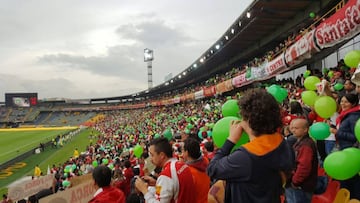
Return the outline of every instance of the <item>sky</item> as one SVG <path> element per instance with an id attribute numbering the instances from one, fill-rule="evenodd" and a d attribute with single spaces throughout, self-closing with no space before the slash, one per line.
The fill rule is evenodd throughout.
<path id="1" fill-rule="evenodd" d="M 80 99 L 108 97 L 126 95 L 148 89 L 147 74 L 147 66 L 143 58 L 144 48 L 154 49 L 154 61 L 152 62 L 153 86 L 163 83 L 165 76 L 171 73 L 174 76 L 186 69 L 220 38 L 249 5 L 253 0 L 199 0 L 193 1 L 183 0 L 36 0 L 1 0 L 0 7 L 0 101 L 4 101 L 4 93 L 20 93 L 37 92 L 39 99 L 50 98 L 59 98 Z"/>

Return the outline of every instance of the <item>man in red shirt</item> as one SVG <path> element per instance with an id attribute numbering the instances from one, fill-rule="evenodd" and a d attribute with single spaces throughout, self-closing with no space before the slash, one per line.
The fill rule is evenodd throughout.
<path id="1" fill-rule="evenodd" d="M 94 197 L 88 202 L 91 203 L 125 203 L 125 197 L 124 193 L 120 190 L 112 186 L 110 186 L 111 180 L 111 170 L 106 166 L 101 165 L 95 168 L 92 174 L 95 183 L 95 187 L 97 190 L 94 195 Z"/>
<path id="2" fill-rule="evenodd" d="M 158 166 L 163 168 L 163 169 L 156 181 L 153 177 L 146 176 L 142 178 L 137 178 L 135 185 L 140 192 L 144 194 L 145 201 L 148 203 L 155 203 L 159 202 L 163 203 L 178 202 L 180 203 L 185 202 L 196 202 L 196 195 L 193 194 L 194 186 L 193 178 L 189 167 L 184 163 L 177 160 L 173 158 L 172 149 L 171 145 L 166 138 L 159 138 L 152 140 L 149 150 L 152 161 L 154 165 Z M 152 192 L 148 190 L 148 185 L 155 186 L 155 191 Z"/>

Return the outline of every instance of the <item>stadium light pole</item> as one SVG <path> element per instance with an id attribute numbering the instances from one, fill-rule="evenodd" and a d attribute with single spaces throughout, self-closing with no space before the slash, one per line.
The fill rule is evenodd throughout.
<path id="1" fill-rule="evenodd" d="M 151 89 L 153 87 L 152 74 L 152 62 L 154 58 L 153 55 L 153 50 L 151 50 L 147 48 L 145 48 L 144 51 L 144 62 L 147 62 L 148 76 L 148 89 Z"/>

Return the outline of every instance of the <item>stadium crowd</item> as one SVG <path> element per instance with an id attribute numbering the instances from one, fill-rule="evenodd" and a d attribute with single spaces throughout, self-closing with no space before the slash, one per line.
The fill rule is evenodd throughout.
<path id="1" fill-rule="evenodd" d="M 359 101 L 360 87 L 351 82 L 352 71 L 340 61 L 338 66 L 323 73 L 303 73 L 317 76 L 327 80 L 325 93 L 337 99 L 338 110 L 330 119 L 323 119 L 315 112 L 313 107 L 306 105 L 302 100 L 302 94 L 305 90 L 303 84 L 306 76 L 301 76 L 296 81 L 285 80 L 278 83 L 289 92 L 280 105 L 264 88 L 255 88 L 235 93 L 229 96 L 219 95 L 215 98 L 207 99 L 167 106 L 132 110 L 110 111 L 96 123 L 93 130 L 101 133 L 97 136 L 92 135 L 88 138 L 95 141 L 84 150 L 74 149 L 74 154 L 67 162 L 51 168 L 51 173 L 55 174 L 54 186 L 47 191 L 41 191 L 27 200 L 31 203 L 47 195 L 71 188 L 72 178 L 90 173 L 100 166 L 107 166 L 103 173 L 110 169 L 111 175 L 111 183 L 99 183 L 93 173 L 94 180 L 99 186 L 96 194 L 102 194 L 101 198 L 110 198 L 104 191 L 113 191 L 116 187 L 120 192 L 116 192 L 117 200 L 108 200 L 108 202 L 170 202 L 175 199 L 181 202 L 278 202 L 285 199 L 289 202 L 311 202 L 312 197 L 325 194 L 331 182 L 336 182 L 350 191 L 351 198 L 360 199 L 360 179 L 358 174 L 347 180 L 338 181 L 326 175 L 322 167 L 325 159 L 329 154 L 335 151 L 359 146 L 353 131 L 355 123 L 360 117 Z M 231 98 L 239 101 L 240 113 L 243 121 L 232 121 L 228 139 L 222 146 L 217 148 L 212 137 L 212 131 L 217 122 L 223 118 L 222 111 L 223 104 Z M 321 122 L 330 123 L 331 135 L 324 140 L 312 140 L 308 133 L 310 125 Z M 231 153 L 232 148 L 238 141 L 245 130 L 251 141 Z M 95 195 L 93 202 L 98 202 Z M 101 188 L 108 188 L 102 192 Z"/>

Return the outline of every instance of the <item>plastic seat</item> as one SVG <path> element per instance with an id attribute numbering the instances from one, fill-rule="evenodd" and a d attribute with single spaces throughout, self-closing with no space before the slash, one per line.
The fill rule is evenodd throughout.
<path id="1" fill-rule="evenodd" d="M 311 203 L 332 203 L 334 200 L 337 193 L 340 189 L 340 183 L 337 181 L 330 181 L 328 184 L 326 191 L 322 194 L 317 195 L 313 195 Z"/>
<path id="2" fill-rule="evenodd" d="M 341 188 L 337 193 L 335 198 L 333 202 L 334 203 L 345 203 L 349 202 L 350 198 L 350 194 L 349 190 L 348 190 L 345 188 Z"/>

